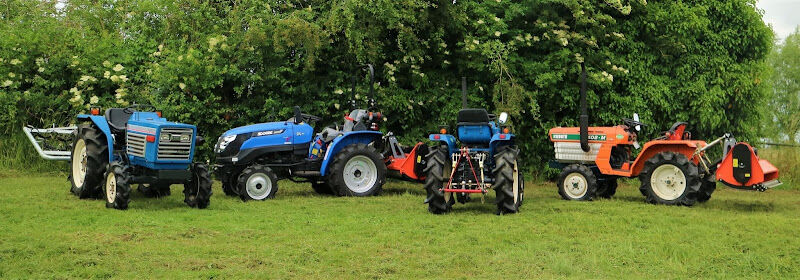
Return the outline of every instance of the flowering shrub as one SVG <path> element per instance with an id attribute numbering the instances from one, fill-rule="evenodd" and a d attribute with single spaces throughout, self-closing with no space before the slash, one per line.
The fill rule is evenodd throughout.
<path id="1" fill-rule="evenodd" d="M 271 1 L 253 0 L 231 1 L 160 0 L 128 2 L 77 0 L 58 7 L 51 1 L 14 1 L 0 15 L 0 87 L 0 130 L 7 134 L 25 124 L 40 126 L 74 122 L 74 115 L 96 105 L 105 108 L 145 102 L 159 106 L 168 118 L 198 125 L 202 134 L 211 140 L 200 153 L 207 157 L 216 136 L 232 127 L 257 122 L 286 119 L 295 105 L 324 119 L 321 124 L 337 123 L 349 108 L 351 72 L 357 64 L 374 63 L 378 71 L 377 102 L 387 118 L 385 130 L 394 131 L 406 143 L 423 139 L 440 124 L 453 124 L 460 105 L 460 76 L 468 77 L 471 106 L 509 112 L 528 166 L 539 166 L 553 155 L 545 132 L 552 126 L 577 124 L 579 62 L 587 64 L 591 123 L 609 126 L 637 111 L 650 126 L 647 137 L 667 128 L 674 121 L 690 121 L 696 137 L 709 138 L 729 130 L 744 138 L 755 136 L 766 93 L 760 82 L 772 34 L 750 0 L 688 2 L 631 0 L 599 1 L 556 0 L 488 1 Z M 367 101 L 365 81 L 358 87 L 360 105 Z"/>

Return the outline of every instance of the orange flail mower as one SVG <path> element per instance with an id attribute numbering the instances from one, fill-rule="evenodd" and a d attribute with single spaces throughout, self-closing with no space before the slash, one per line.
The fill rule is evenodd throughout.
<path id="1" fill-rule="evenodd" d="M 746 143 L 737 141 L 728 133 L 709 143 L 702 140 L 693 140 L 685 122 L 677 122 L 659 137 L 644 144 L 637 156 L 633 157 L 634 151 L 640 149 L 637 134 L 645 124 L 641 123 L 635 113 L 633 119 L 623 119 L 624 124 L 611 127 L 588 127 L 585 99 L 585 70 L 582 71 L 580 127 L 556 127 L 549 130 L 549 138 L 555 148 L 555 159 L 551 163 L 551 167 L 562 169 L 557 182 L 560 196 L 568 200 L 591 200 L 597 196 L 607 198 L 615 195 L 618 177 L 638 177 L 641 182 L 640 190 L 649 203 L 688 206 L 709 200 L 719 181 L 735 189 L 762 191 L 780 185 L 778 169 L 766 160 L 759 159 L 756 150 Z M 712 147 L 721 144 L 723 156 L 719 161 L 711 161 L 706 152 Z"/>

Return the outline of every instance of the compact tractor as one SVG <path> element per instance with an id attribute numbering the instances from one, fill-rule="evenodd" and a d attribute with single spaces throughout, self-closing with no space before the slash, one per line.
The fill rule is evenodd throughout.
<path id="1" fill-rule="evenodd" d="M 638 115 L 634 114 L 633 119 L 622 119 L 623 124 L 611 127 L 588 127 L 588 116 L 586 112 L 586 95 L 585 68 L 582 64 L 580 127 L 555 127 L 548 132 L 555 149 L 555 160 L 549 165 L 562 170 L 557 181 L 559 195 L 565 200 L 591 200 L 596 197 L 609 198 L 615 194 L 617 187 L 617 179 L 621 177 L 631 178 L 638 177 L 641 182 L 640 191 L 648 203 L 689 206 L 709 200 L 716 187 L 716 180 L 735 189 L 763 191 L 781 184 L 778 178 L 778 169 L 767 161 L 759 159 L 755 149 L 746 143 L 737 141 L 728 133 L 709 143 L 701 140 L 693 140 L 685 122 L 677 122 L 659 137 L 644 144 L 636 157 L 631 156 L 640 148 L 636 134 L 646 125 L 639 121 Z M 722 160 L 711 161 L 707 154 L 708 149 L 721 143 L 723 152 Z"/>
<path id="2" fill-rule="evenodd" d="M 457 115 L 456 135 L 448 134 L 449 126 L 441 126 L 439 133 L 430 135 L 429 140 L 436 142 L 427 157 L 427 165 L 425 169 L 425 188 L 427 192 L 426 202 L 431 213 L 442 214 L 449 212 L 455 202 L 465 203 L 469 201 L 471 194 L 481 194 L 481 201 L 490 188 L 495 189 L 496 194 L 497 214 L 517 213 L 523 201 L 524 182 L 517 159 L 519 151 L 514 144 L 515 135 L 510 133 L 506 125 L 509 114 L 501 113 L 499 118 L 483 109 L 467 108 L 466 78 L 462 78 L 462 108 Z"/>
<path id="3" fill-rule="evenodd" d="M 311 123 L 319 121 L 319 117 L 302 113 L 299 107 L 294 107 L 294 116 L 288 120 L 250 125 L 229 130 L 220 137 L 215 147 L 217 167 L 216 173 L 223 183 L 223 189 L 227 195 L 238 196 L 243 200 L 262 200 L 272 198 L 278 190 L 278 179 L 287 179 L 299 182 L 310 182 L 312 187 L 317 193 L 344 196 L 372 196 L 380 193 L 388 171 L 401 178 L 411 180 L 420 180 L 424 162 L 422 157 L 427 151 L 427 146 L 421 143 L 410 149 L 402 147 L 391 133 L 384 135 L 378 128 L 383 119 L 382 113 L 375 111 L 374 86 L 374 69 L 371 64 L 357 69 L 368 69 L 370 79 L 368 109 L 357 109 L 355 99 L 356 79 L 354 74 L 352 91 L 353 99 L 350 103 L 352 111 L 345 116 L 344 124 L 327 126 L 315 135 Z"/>
<path id="4" fill-rule="evenodd" d="M 24 127 L 23 129 L 39 154 L 45 159 L 70 161 L 70 172 L 71 192 L 81 198 L 105 198 L 107 208 L 128 209 L 132 184 L 140 184 L 138 189 L 148 197 L 158 197 L 170 194 L 170 184 L 184 184 L 185 203 L 191 207 L 206 208 L 209 204 L 211 193 L 211 180 L 207 164 L 193 162 L 195 146 L 203 143 L 203 139 L 198 135 L 196 126 L 186 124 L 171 122 L 161 116 L 161 112 L 150 105 L 137 104 L 124 108 L 109 108 L 101 116 L 99 108 L 91 108 L 91 114 L 79 114 L 76 119 L 82 123 L 77 126 L 43 129 Z M 59 139 L 58 135 L 72 135 L 71 151 L 54 150 L 53 139 Z"/>

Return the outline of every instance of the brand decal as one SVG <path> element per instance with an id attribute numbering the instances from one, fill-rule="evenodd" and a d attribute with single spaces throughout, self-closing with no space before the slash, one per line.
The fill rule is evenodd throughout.
<path id="1" fill-rule="evenodd" d="M 128 131 L 130 131 L 147 134 L 154 135 L 156 134 L 156 129 L 154 128 L 147 127 L 135 125 L 128 125 Z"/>
<path id="2" fill-rule="evenodd" d="M 578 134 L 552 134 L 552 139 L 557 140 L 580 140 L 580 135 Z M 606 135 L 604 134 L 589 134 L 588 136 L 588 140 L 593 141 L 605 141 L 606 139 Z"/>

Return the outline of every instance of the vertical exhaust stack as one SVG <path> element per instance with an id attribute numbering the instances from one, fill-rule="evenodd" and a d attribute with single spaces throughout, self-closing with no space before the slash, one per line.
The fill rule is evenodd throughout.
<path id="1" fill-rule="evenodd" d="M 462 77 L 462 109 L 467 109 L 468 105 L 467 104 L 467 84 L 466 77 Z"/>
<path id="2" fill-rule="evenodd" d="M 356 68 L 353 72 L 352 78 L 351 97 L 352 98 L 349 102 L 351 106 L 351 110 L 355 110 L 358 109 L 356 97 L 356 86 L 359 79 L 358 71 L 366 68 L 369 72 L 369 83 L 368 104 L 368 108 L 371 112 L 376 106 L 375 96 L 374 91 L 375 73 L 374 68 L 372 64 L 365 64 L 367 65 L 362 65 Z"/>
<path id="3" fill-rule="evenodd" d="M 366 67 L 368 68 L 369 72 L 369 92 L 368 109 L 371 111 L 375 109 L 376 108 L 376 104 L 374 92 L 375 73 L 374 68 L 372 64 L 367 64 Z"/>
<path id="4" fill-rule="evenodd" d="M 581 114 L 579 118 L 580 132 L 580 141 L 581 149 L 585 152 L 590 152 L 590 147 L 588 141 L 588 115 L 587 111 L 586 90 L 586 71 L 584 63 L 581 63 L 581 73 L 580 96 L 580 104 Z"/>

